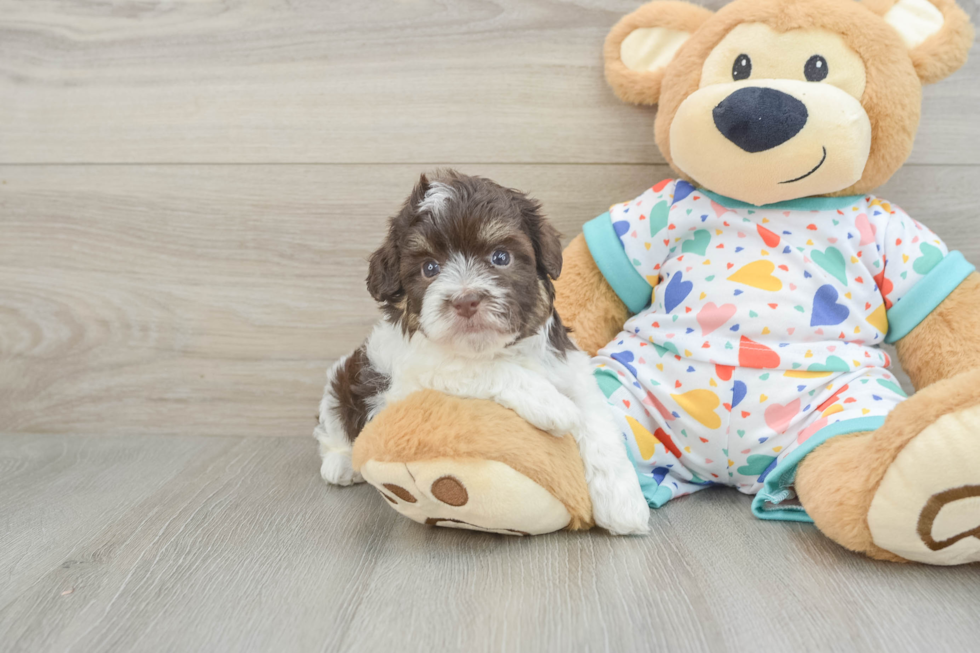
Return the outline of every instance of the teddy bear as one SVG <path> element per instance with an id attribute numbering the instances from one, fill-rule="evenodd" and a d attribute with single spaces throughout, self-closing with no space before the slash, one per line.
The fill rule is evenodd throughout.
<path id="1" fill-rule="evenodd" d="M 964 64 L 974 35 L 966 14 L 950 0 L 735 0 L 716 12 L 673 0 L 656 0 L 623 17 L 608 35 L 604 49 L 606 77 L 616 95 L 626 102 L 657 106 L 655 141 L 677 177 L 663 180 L 589 221 L 565 249 L 562 273 L 556 281 L 556 307 L 579 347 L 593 355 L 593 374 L 616 417 L 646 501 L 653 509 L 710 486 L 725 485 L 752 496 L 752 512 L 761 519 L 810 522 L 838 544 L 876 559 L 950 565 L 980 561 L 980 274 L 928 228 L 874 192 L 910 155 L 920 113 L 922 85 L 940 80 Z M 552 438 L 491 401 L 458 398 L 426 390 L 386 407 L 364 427 L 353 448 L 353 464 L 395 510 L 420 523 L 518 535 L 591 528 L 593 520 L 582 462 L 572 437 Z M 917 390 L 908 398 L 892 375 L 882 343 L 895 343 L 900 361 Z"/>

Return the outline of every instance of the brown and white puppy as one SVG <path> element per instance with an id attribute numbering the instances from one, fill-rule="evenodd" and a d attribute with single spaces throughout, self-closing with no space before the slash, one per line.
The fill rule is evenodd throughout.
<path id="1" fill-rule="evenodd" d="M 539 204 L 518 191 L 501 187 L 490 180 L 449 171 L 430 181 L 423 175 L 399 213 L 391 221 L 385 244 L 371 256 L 367 287 L 385 314 L 361 348 L 331 368 L 320 409 L 320 421 L 314 433 L 320 444 L 321 474 L 328 483 L 344 485 L 362 481 L 349 460 L 352 443 L 366 422 L 388 404 L 426 388 L 457 396 L 494 400 L 541 429 L 559 437 L 570 432 L 578 442 L 585 465 L 597 523 L 616 533 L 646 532 L 649 511 L 604 397 L 593 380 L 587 356 L 574 346 L 554 307 L 553 280 L 560 274 L 562 257 L 559 234 L 542 216 Z"/>

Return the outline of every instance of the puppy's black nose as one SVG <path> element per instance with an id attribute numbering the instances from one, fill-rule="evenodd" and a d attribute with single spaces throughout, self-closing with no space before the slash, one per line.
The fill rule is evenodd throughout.
<path id="1" fill-rule="evenodd" d="M 787 141 L 798 133 L 805 126 L 808 116 L 807 110 L 803 102 L 788 94 L 774 89 L 757 87 L 746 87 L 733 92 L 713 109 L 714 124 L 726 138 L 745 151 L 755 153 L 771 149 Z"/>
<path id="2" fill-rule="evenodd" d="M 452 301 L 453 307 L 458 315 L 465 318 L 470 318 L 476 313 L 481 302 L 481 297 L 475 294 L 470 293 L 457 298 Z"/>

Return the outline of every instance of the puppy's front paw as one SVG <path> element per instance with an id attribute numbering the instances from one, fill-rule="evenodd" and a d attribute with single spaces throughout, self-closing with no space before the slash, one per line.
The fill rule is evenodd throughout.
<path id="1" fill-rule="evenodd" d="M 342 486 L 347 486 L 365 481 L 359 472 L 353 470 L 350 453 L 333 451 L 323 454 L 323 458 L 320 471 L 323 479 L 330 484 Z"/>
<path id="2" fill-rule="evenodd" d="M 606 529 L 614 535 L 645 534 L 649 532 L 649 519 L 650 509 L 635 479 L 627 478 L 618 479 L 610 477 L 594 478 L 589 487 L 593 505 L 593 516 L 597 525 Z"/>
<path id="3" fill-rule="evenodd" d="M 563 415 L 541 414 L 529 417 L 525 417 L 533 426 L 548 433 L 553 436 L 560 438 L 571 432 L 575 424 L 575 420 L 565 418 Z"/>
<path id="4" fill-rule="evenodd" d="M 536 419 L 527 419 L 536 427 L 547 432 L 556 437 L 561 437 L 573 431 L 581 420 L 581 413 L 578 407 L 569 399 L 563 395 L 558 395 L 546 399 L 537 412 Z"/>

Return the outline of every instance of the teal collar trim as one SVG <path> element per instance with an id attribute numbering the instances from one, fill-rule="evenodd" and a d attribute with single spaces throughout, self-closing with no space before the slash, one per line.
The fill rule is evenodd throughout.
<path id="1" fill-rule="evenodd" d="M 817 432 L 791 453 L 766 477 L 763 488 L 757 493 L 752 503 L 752 512 L 758 519 L 769 520 L 793 521 L 813 523 L 813 519 L 808 515 L 800 504 L 780 505 L 783 501 L 796 497 L 792 488 L 795 478 L 797 466 L 811 451 L 828 440 L 839 435 L 876 430 L 884 424 L 885 418 L 878 416 L 868 416 L 844 420 L 829 425 Z"/>
<path id="2" fill-rule="evenodd" d="M 888 332 L 884 342 L 894 343 L 907 335 L 936 308 L 975 270 L 974 266 L 966 261 L 961 252 L 953 251 L 946 256 L 887 311 Z"/>
<path id="3" fill-rule="evenodd" d="M 860 195 L 833 197 L 806 197 L 763 205 L 756 205 L 720 195 L 705 189 L 698 189 L 703 193 L 717 203 L 727 208 L 736 209 L 782 210 L 814 211 L 843 209 L 852 205 L 866 196 Z"/>
<path id="4" fill-rule="evenodd" d="M 594 261 L 608 283 L 628 308 L 633 315 L 643 311 L 652 301 L 652 287 L 637 271 L 629 259 L 611 221 L 608 211 L 583 225 L 583 234 Z"/>

